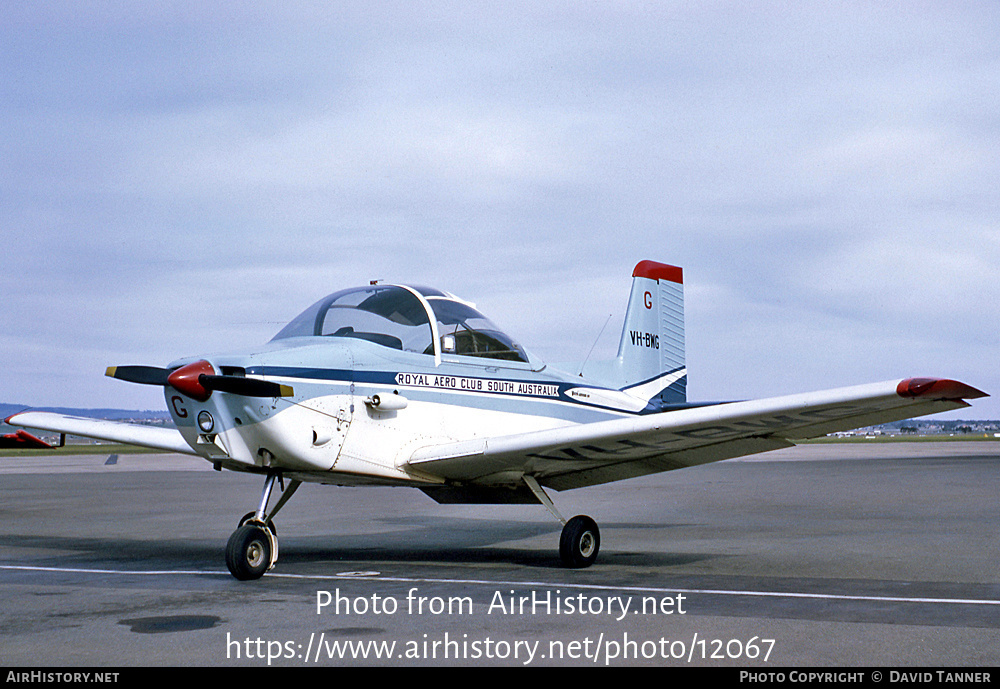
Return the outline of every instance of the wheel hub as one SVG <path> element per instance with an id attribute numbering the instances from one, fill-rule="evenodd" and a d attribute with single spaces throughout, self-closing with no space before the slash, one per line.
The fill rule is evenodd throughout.
<path id="1" fill-rule="evenodd" d="M 263 544 L 258 541 L 255 541 L 249 545 L 246 555 L 248 564 L 252 567 L 258 567 L 263 563 L 264 555 L 264 549 Z"/>

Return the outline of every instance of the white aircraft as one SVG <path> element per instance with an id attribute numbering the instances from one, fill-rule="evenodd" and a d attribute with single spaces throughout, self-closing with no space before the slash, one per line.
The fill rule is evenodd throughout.
<path id="1" fill-rule="evenodd" d="M 165 367 L 123 366 L 108 368 L 107 375 L 126 381 L 162 386 L 177 430 L 27 411 L 8 417 L 7 424 L 125 443 L 200 456 L 222 469 L 254 473 L 266 479 L 259 504 L 240 521 L 226 548 L 226 564 L 237 579 L 257 579 L 275 565 L 279 549 L 272 519 L 303 481 L 350 486 L 413 485 L 440 503 L 527 503 L 544 505 L 563 525 L 559 552 L 566 567 L 587 567 L 596 560 L 600 544 L 599 526 L 587 515 L 563 519 L 546 492 L 598 484 L 793 446 L 795 440 L 970 406 L 965 400 L 987 395 L 952 379 L 915 378 L 751 401 L 699 404 L 687 402 L 681 268 L 644 260 L 636 265 L 618 356 L 613 360 L 589 365 L 587 376 L 556 371 L 539 361 L 464 300 L 432 288 L 376 283 L 331 294 L 298 315 L 267 344 L 243 353 L 181 359 Z M 283 486 L 279 501 L 268 510 L 275 482 Z"/>

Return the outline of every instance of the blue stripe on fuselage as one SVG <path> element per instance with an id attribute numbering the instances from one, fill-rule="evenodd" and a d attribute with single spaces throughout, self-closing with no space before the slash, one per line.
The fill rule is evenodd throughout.
<path id="1" fill-rule="evenodd" d="M 503 398 L 511 402 L 516 400 L 557 403 L 544 405 L 548 410 L 543 415 L 577 419 L 573 413 L 551 413 L 560 405 L 571 405 L 572 410 L 593 412 L 602 418 L 609 418 L 609 412 L 615 416 L 652 413 L 657 410 L 650 405 L 638 412 L 630 412 L 612 407 L 581 402 L 565 394 L 567 390 L 583 388 L 604 389 L 574 381 L 516 379 L 495 377 L 467 376 L 442 372 L 438 369 L 424 372 L 402 372 L 275 366 L 256 366 L 246 368 L 247 374 L 254 375 L 347 384 L 359 386 L 370 385 L 396 387 L 407 390 L 406 394 L 416 399 L 421 398 L 430 401 L 440 401 L 441 394 L 464 393 L 463 406 L 524 413 L 524 409 L 510 404 L 497 405 L 496 398 Z M 476 396 L 484 399 L 473 403 Z"/>

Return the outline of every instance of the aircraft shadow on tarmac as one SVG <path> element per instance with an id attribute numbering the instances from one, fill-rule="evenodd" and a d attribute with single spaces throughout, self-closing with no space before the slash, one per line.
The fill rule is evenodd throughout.
<path id="1" fill-rule="evenodd" d="M 426 519 L 407 517 L 380 519 L 378 523 L 399 526 L 402 530 L 370 534 L 327 536 L 289 537 L 280 558 L 287 565 L 334 560 L 372 562 L 425 562 L 445 564 L 506 564 L 551 569 L 563 568 L 553 543 L 557 544 L 560 525 L 554 522 L 510 522 L 475 519 L 430 517 Z M 605 565 L 648 567 L 679 565 L 716 557 L 712 555 L 653 552 L 624 552 L 612 550 L 605 540 L 600 562 Z M 606 533 L 618 528 L 639 529 L 663 529 L 664 525 L 620 524 L 608 523 L 603 526 Z M 517 543 L 537 539 L 537 543 Z"/>
<path id="2" fill-rule="evenodd" d="M 553 538 L 558 543 L 559 524 L 547 521 L 533 522 L 512 522 L 464 518 L 418 517 L 371 519 L 372 526 L 387 528 L 368 533 L 316 535 L 285 534 L 280 559 L 288 573 L 294 572 L 289 567 L 317 565 L 328 562 L 467 564 L 492 564 L 554 569 L 563 567 L 552 545 Z M 131 539 L 65 535 L 61 536 L 0 535 L 0 546 L 21 551 L 40 551 L 37 555 L 17 559 L 26 564 L 62 568 L 108 568 L 132 570 L 199 570 L 213 567 L 225 542 L 205 539 Z M 605 541 L 601 562 L 605 565 L 632 567 L 668 567 L 688 564 L 724 555 L 657 552 L 630 552 L 611 549 Z M 605 524 L 607 532 L 618 528 L 639 529 L 664 529 L 680 525 L 642 524 Z M 45 550 L 59 555 L 46 555 Z"/>

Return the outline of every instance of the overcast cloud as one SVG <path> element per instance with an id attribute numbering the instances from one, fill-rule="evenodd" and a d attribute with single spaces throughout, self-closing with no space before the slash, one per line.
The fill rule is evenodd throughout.
<path id="1" fill-rule="evenodd" d="M 0 17 L 0 223 L 3 230 L 0 401 L 29 405 L 164 408 L 159 390 L 106 379 L 109 364 L 165 364 L 181 356 L 236 350 L 266 341 L 290 318 L 326 293 L 375 279 L 433 285 L 473 301 L 539 357 L 550 362 L 583 360 L 610 314 L 592 358 L 614 356 L 634 264 L 643 258 L 681 265 L 685 274 L 690 399 L 715 400 L 765 396 L 914 376 L 948 376 L 1000 395 L 997 360 L 1000 297 L 1000 4 L 952 1 L 804 3 L 467 2 L 207 3 L 8 3 Z M 995 396 L 949 418 L 1000 418 Z"/>

